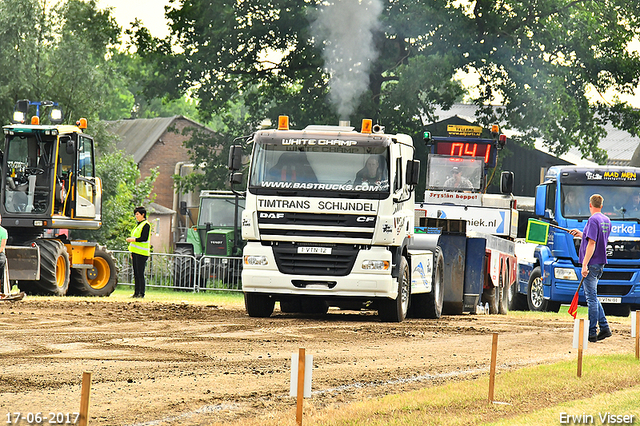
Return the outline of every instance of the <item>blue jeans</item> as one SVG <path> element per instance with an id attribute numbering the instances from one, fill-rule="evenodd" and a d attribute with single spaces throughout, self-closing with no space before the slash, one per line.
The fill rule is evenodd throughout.
<path id="1" fill-rule="evenodd" d="M 597 326 L 599 325 L 601 331 L 610 329 L 602 306 L 597 297 L 597 286 L 599 278 L 602 276 L 604 264 L 593 264 L 588 266 L 588 275 L 584 279 L 583 284 L 585 297 L 587 302 L 588 309 L 589 329 L 589 336 L 593 336 L 597 335 Z"/>

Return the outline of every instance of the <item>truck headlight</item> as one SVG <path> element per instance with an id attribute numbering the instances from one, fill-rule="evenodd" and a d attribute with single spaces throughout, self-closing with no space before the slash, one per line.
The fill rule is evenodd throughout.
<path id="1" fill-rule="evenodd" d="M 555 268 L 554 271 L 554 275 L 556 279 L 569 280 L 577 281 L 578 279 L 577 275 L 574 269 L 572 268 Z"/>
<path id="2" fill-rule="evenodd" d="M 244 257 L 244 261 L 245 265 L 258 266 L 264 266 L 268 264 L 268 260 L 267 260 L 266 256 L 258 255 L 247 255 L 245 256 Z"/>
<path id="3" fill-rule="evenodd" d="M 377 260 L 365 260 L 362 264 L 362 269 L 365 270 L 388 270 L 390 265 L 391 264 L 387 261 Z"/>

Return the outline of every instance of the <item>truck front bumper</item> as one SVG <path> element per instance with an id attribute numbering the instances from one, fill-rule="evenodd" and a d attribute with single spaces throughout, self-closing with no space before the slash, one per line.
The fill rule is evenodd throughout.
<path id="1" fill-rule="evenodd" d="M 272 248 L 256 242 L 249 242 L 244 249 L 243 254 L 242 288 L 244 292 L 257 292 L 269 294 L 334 297 L 381 298 L 397 298 L 397 280 L 390 275 L 393 267 L 391 252 L 383 247 L 373 247 L 368 250 L 360 250 L 350 274 L 346 276 L 318 275 L 305 275 L 283 274 L 278 269 Z M 363 262 L 372 260 L 382 261 L 388 263 L 388 268 L 379 270 L 363 269 Z M 247 258 L 264 260 L 264 263 L 259 265 L 247 263 Z"/>

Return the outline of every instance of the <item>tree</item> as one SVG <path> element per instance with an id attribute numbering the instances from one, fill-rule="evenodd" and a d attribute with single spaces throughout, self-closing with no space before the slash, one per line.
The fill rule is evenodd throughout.
<path id="1" fill-rule="evenodd" d="M 115 54 L 121 32 L 109 10 L 98 10 L 96 1 L 67 0 L 58 3 L 45 0 L 14 0 L 0 2 L 0 53 L 3 58 L 3 66 L 0 71 L 0 110 L 5 122 L 9 121 L 15 102 L 20 99 L 29 99 L 33 101 L 49 100 L 58 102 L 63 110 L 66 122 L 74 122 L 81 117 L 113 119 L 129 116 L 133 103 L 133 98 L 127 88 L 127 82 L 118 72 L 110 58 Z"/>
<path id="2" fill-rule="evenodd" d="M 480 79 L 474 101 L 481 107 L 478 122 L 485 125 L 497 122 L 521 132 L 519 139 L 527 144 L 540 137 L 557 155 L 576 145 L 584 155 L 603 162 L 607 155 L 596 146 L 604 132 L 603 123 L 609 119 L 617 126 L 634 132 L 634 111 L 619 100 L 611 104 L 590 101 L 588 91 L 604 92 L 611 89 L 627 94 L 637 87 L 640 76 L 640 56 L 626 48 L 639 31 L 640 4 L 633 0 L 602 0 L 582 1 L 542 0 L 534 2 L 480 0 L 463 2 L 450 0 L 422 1 L 343 0 L 334 2 L 282 0 L 243 2 L 223 0 L 172 1 L 167 15 L 172 33 L 166 40 L 156 40 L 142 30 L 136 32 L 139 54 L 162 65 L 159 83 L 146 90 L 174 97 L 192 90 L 204 117 L 223 112 L 242 97 L 248 112 L 246 132 L 255 128 L 264 117 L 275 120 L 278 114 L 288 111 L 293 125 L 301 126 L 312 123 L 336 123 L 339 116 L 330 109 L 330 90 L 351 87 L 335 80 L 336 76 L 362 75 L 361 67 L 368 78 L 364 91 L 354 91 L 353 110 L 346 113 L 354 124 L 362 118 L 373 118 L 390 129 L 419 135 L 425 124 L 437 118 L 432 114 L 436 105 L 447 107 L 461 97 L 462 90 L 455 78 L 457 71 L 476 72 Z M 355 51 L 365 49 L 371 56 L 362 60 Z M 354 44 L 352 39 L 361 40 L 369 46 Z M 501 108 L 488 107 L 490 102 L 502 104 Z"/>
<path id="3" fill-rule="evenodd" d="M 128 156 L 122 152 L 116 151 L 102 155 L 96 165 L 96 175 L 102 178 L 103 188 L 103 209 L 102 226 L 99 230 L 91 231 L 74 231 L 74 237 L 80 237 L 106 245 L 111 249 L 125 250 L 127 246 L 125 239 L 136 224 L 133 215 L 133 211 L 136 206 L 147 205 L 156 197 L 152 193 L 154 183 L 158 174 L 158 169 L 152 169 L 150 175 L 140 181 L 140 172 L 132 156 Z"/>

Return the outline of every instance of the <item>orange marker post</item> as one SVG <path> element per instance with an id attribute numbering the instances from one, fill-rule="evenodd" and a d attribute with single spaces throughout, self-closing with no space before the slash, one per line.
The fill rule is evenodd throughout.
<path id="1" fill-rule="evenodd" d="M 298 358 L 297 397 L 297 405 L 296 420 L 298 425 L 302 426 L 303 405 L 304 393 L 305 366 L 305 349 L 300 347 Z"/>
<path id="2" fill-rule="evenodd" d="M 578 348 L 578 354 L 577 377 L 581 378 L 582 373 L 582 361 L 583 357 L 584 335 L 584 319 L 580 319 L 579 322 Z"/>
<path id="3" fill-rule="evenodd" d="M 78 426 L 87 426 L 88 422 L 88 414 L 89 404 L 91 385 L 91 372 L 84 372 L 83 374 L 81 392 L 81 402 L 79 415 L 79 419 Z"/>

